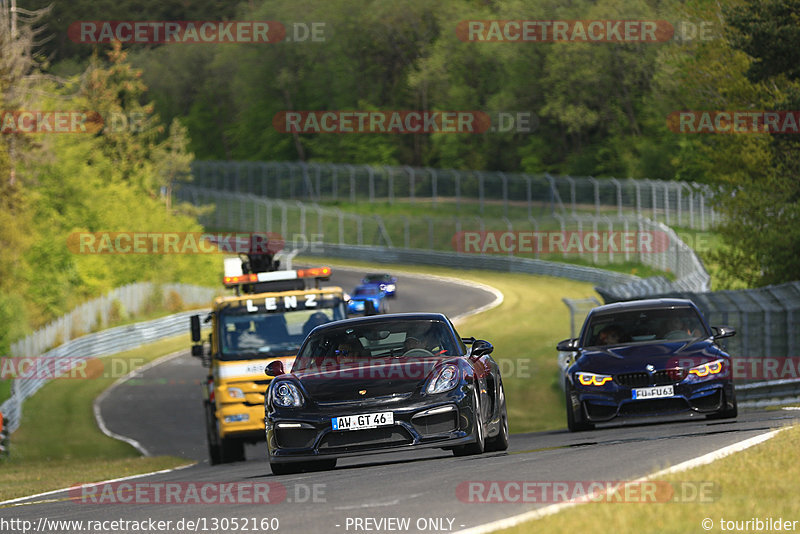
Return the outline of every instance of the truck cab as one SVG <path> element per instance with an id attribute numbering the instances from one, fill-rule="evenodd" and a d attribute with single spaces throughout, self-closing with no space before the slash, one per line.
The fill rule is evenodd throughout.
<path id="1" fill-rule="evenodd" d="M 193 316 L 191 321 L 192 355 L 200 358 L 208 373 L 203 389 L 203 402 L 210 461 L 212 465 L 245 460 L 244 445 L 265 440 L 265 393 L 272 377 L 265 374 L 266 366 L 275 361 L 280 361 L 285 369 L 290 370 L 298 350 L 308 333 L 317 326 L 346 317 L 346 303 L 343 290 L 339 287 L 321 287 L 319 283 L 330 278 L 330 267 L 320 267 L 292 270 L 277 270 L 278 262 L 250 257 L 246 260 L 225 259 L 224 285 L 234 291 L 233 295 L 217 297 L 213 302 L 211 312 L 204 320 L 212 327 L 206 341 L 201 338 L 199 315 Z M 251 266 L 272 267 L 276 270 L 255 271 Z"/>

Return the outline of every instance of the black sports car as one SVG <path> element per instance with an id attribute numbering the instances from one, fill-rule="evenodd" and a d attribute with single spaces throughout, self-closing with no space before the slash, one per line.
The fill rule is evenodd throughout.
<path id="1" fill-rule="evenodd" d="M 430 447 L 449 449 L 456 455 L 480 454 L 486 450 L 499 451 L 508 447 L 508 428 L 505 395 L 498 365 L 490 356 L 493 346 L 487 341 L 461 338 L 446 315 L 432 313 L 413 313 L 374 316 L 336 321 L 314 328 L 304 342 L 289 374 L 285 374 L 280 361 L 271 362 L 266 373 L 273 377 L 267 393 L 265 422 L 269 461 L 274 474 L 283 474 L 302 470 L 334 468 L 338 457 Z"/>
<path id="2" fill-rule="evenodd" d="M 700 413 L 712 418 L 729 418 L 738 416 L 730 358 L 717 344 L 717 340 L 734 335 L 734 329 L 727 327 L 709 327 L 694 303 L 683 299 L 661 299 L 632 301 L 605 305 L 593 309 L 586 318 L 579 338 L 563 340 L 557 347 L 559 351 L 571 353 L 564 365 L 564 384 L 568 427 L 572 431 L 592 429 L 596 423 L 609 421 L 617 417 L 661 415 L 684 412 Z"/>

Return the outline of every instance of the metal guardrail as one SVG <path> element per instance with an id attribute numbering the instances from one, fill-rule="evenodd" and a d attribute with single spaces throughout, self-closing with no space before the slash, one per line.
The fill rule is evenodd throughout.
<path id="1" fill-rule="evenodd" d="M 646 217 L 669 225 L 704 230 L 715 225 L 719 219 L 710 202 L 713 192 L 707 185 L 688 182 L 564 176 L 546 174 L 528 174 L 447 169 L 298 162 L 220 161 L 193 161 L 192 168 L 195 185 L 222 191 L 249 194 L 284 200 L 366 202 L 428 202 L 434 205 L 447 203 L 461 210 L 483 214 L 492 207 L 500 207 L 502 215 L 510 217 L 515 211 L 525 217 L 548 215 L 575 216 L 582 214 Z"/>
<path id="2" fill-rule="evenodd" d="M 120 320 L 119 313 L 134 315 L 141 313 L 150 302 L 159 305 L 168 305 L 170 294 L 176 293 L 184 305 L 206 305 L 219 291 L 215 289 L 179 283 L 156 284 L 149 282 L 139 282 L 115 288 L 105 295 L 88 301 L 31 334 L 13 343 L 10 348 L 10 353 L 15 356 L 38 356 L 51 348 L 95 330 L 103 328 L 113 320 Z"/>
<path id="3" fill-rule="evenodd" d="M 157 319 L 114 328 L 86 335 L 70 341 L 38 356 L 38 358 L 68 359 L 68 363 L 63 370 L 59 368 L 63 375 L 91 358 L 101 358 L 135 348 L 162 339 L 189 332 L 189 316 L 204 312 L 204 310 L 194 310 L 175 314 Z M 12 396 L 0 405 L 0 411 L 5 417 L 5 426 L 10 434 L 20 426 L 23 402 L 53 378 L 41 376 L 37 377 L 12 379 Z M 57 366 L 49 366 L 48 369 L 55 369 Z"/>

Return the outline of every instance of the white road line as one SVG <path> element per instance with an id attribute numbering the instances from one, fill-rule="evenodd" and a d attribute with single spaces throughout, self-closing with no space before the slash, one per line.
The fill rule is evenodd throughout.
<path id="1" fill-rule="evenodd" d="M 65 499 L 50 499 L 41 501 L 25 502 L 20 502 L 65 492 L 77 487 L 92 487 L 105 484 L 136 479 L 153 475 L 168 473 L 184 469 L 196 465 L 197 461 L 193 463 L 183 466 L 123 477 L 96 482 L 84 484 L 80 486 L 73 486 L 49 491 L 32 495 L 20 497 L 0 502 L 0 508 L 12 506 L 22 506 L 64 501 L 65 500 L 72 500 L 71 498 Z"/>
<path id="2" fill-rule="evenodd" d="M 186 352 L 186 350 L 182 350 L 164 356 L 131 371 L 116 381 L 96 398 L 93 403 L 93 410 L 95 419 L 98 426 L 103 433 L 109 437 L 129 444 L 138 450 L 144 456 L 152 456 L 138 441 L 131 438 L 114 433 L 107 428 L 100 411 L 100 404 L 115 388 L 145 371 L 160 364 L 175 358 Z"/>
<path id="3" fill-rule="evenodd" d="M 554 504 L 513 516 L 474 527 L 457 531 L 457 534 L 483 534 L 513 527 L 524 522 L 535 520 L 557 513 L 569 508 L 591 501 L 599 496 L 600 492 L 595 492 L 580 498 L 561 503 Z M 647 476 L 636 479 L 632 482 L 641 482 L 665 475 L 684 471 L 696 467 L 708 464 L 766 441 L 770 439 L 788 427 L 784 427 L 733 444 L 693 459 L 680 463 Z"/>

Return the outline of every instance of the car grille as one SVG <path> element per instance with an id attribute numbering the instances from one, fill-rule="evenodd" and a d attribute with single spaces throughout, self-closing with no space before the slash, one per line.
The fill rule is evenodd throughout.
<path id="1" fill-rule="evenodd" d="M 640 372 L 620 374 L 614 376 L 615 382 L 621 386 L 630 387 L 660 386 L 674 384 L 683 380 L 686 376 L 686 369 L 677 368 L 657 371 L 651 374 L 646 372 Z"/>
<path id="2" fill-rule="evenodd" d="M 275 431 L 276 440 L 279 448 L 285 448 L 289 449 L 296 448 L 311 448 L 317 435 L 317 430 L 312 428 L 283 428 L 277 427 Z"/>
<path id="3" fill-rule="evenodd" d="M 403 445 L 412 443 L 411 436 L 402 427 L 395 426 L 370 429 L 330 432 L 322 440 L 319 447 L 320 451 L 332 452 L 337 450 L 346 451 Z"/>
<path id="4" fill-rule="evenodd" d="M 634 401 L 623 404 L 619 412 L 620 415 L 644 415 L 662 413 L 686 411 L 689 407 L 684 399 L 678 398 L 666 398 L 662 399 L 655 399 Z"/>
<path id="5" fill-rule="evenodd" d="M 422 435 L 438 434 L 451 432 L 457 429 L 457 410 L 452 410 L 445 413 L 414 417 L 412 420 L 415 430 Z"/>

